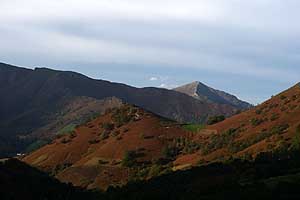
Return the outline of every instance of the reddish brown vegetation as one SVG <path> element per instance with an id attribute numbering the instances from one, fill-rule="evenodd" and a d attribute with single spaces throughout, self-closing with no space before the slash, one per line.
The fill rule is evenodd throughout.
<path id="1" fill-rule="evenodd" d="M 106 114 L 86 124 L 79 127 L 75 130 L 76 135 L 72 137 L 70 135 L 66 135 L 56 140 L 52 143 L 34 152 L 25 158 L 24 161 L 56 175 L 61 180 L 65 182 L 71 182 L 76 185 L 91 188 L 99 187 L 104 188 L 111 184 L 118 185 L 126 183 L 133 173 L 137 173 L 136 169 L 146 168 L 164 158 L 162 149 L 172 143 L 174 139 L 183 137 L 188 138 L 191 134 L 182 129 L 181 126 L 173 122 L 167 121 L 153 114 L 144 111 L 135 107 L 125 105 L 120 109 L 114 109 Z M 124 158 L 124 154 L 128 151 L 134 151 L 136 155 L 134 169 L 121 165 Z M 173 160 L 168 160 L 167 163 L 171 162 Z"/>
<path id="2" fill-rule="evenodd" d="M 133 179 L 147 179 L 170 171 L 186 169 L 194 165 L 205 164 L 216 161 L 224 161 L 234 157 L 246 159 L 251 159 L 261 152 L 285 150 L 300 146 L 300 92 L 300 86 L 294 87 L 274 97 L 268 101 L 252 109 L 232 117 L 222 122 L 209 126 L 197 132 L 189 132 L 180 125 L 163 119 L 155 115 L 138 108 L 126 105 L 119 109 L 113 109 L 105 115 L 77 128 L 75 137 L 65 136 L 44 147 L 23 159 L 28 163 L 55 174 L 60 180 L 89 188 L 105 188 L 109 185 L 119 185 Z"/>

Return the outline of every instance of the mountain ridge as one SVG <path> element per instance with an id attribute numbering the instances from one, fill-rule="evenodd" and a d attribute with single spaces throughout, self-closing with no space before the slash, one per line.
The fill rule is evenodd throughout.
<path id="1" fill-rule="evenodd" d="M 206 100 L 211 102 L 229 105 L 237 107 L 239 109 L 243 110 L 251 108 L 253 105 L 239 99 L 235 96 L 220 90 L 215 89 L 206 85 L 199 81 L 195 81 L 178 87 L 173 89 L 174 90 L 188 95 L 200 100 Z"/>

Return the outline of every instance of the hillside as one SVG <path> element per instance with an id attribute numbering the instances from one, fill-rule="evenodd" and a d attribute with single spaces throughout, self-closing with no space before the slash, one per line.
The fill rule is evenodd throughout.
<path id="1" fill-rule="evenodd" d="M 15 159 L 4 160 L 0 160 L 0 198 L 4 200 L 21 199 L 51 199 L 55 200 L 76 199 L 85 199 L 90 200 L 94 199 L 117 200 L 121 199 L 125 200 L 140 199 L 150 200 L 155 199 L 159 200 L 204 199 L 271 199 L 299 199 L 300 195 L 299 189 L 300 167 L 299 151 L 284 154 L 268 153 L 259 154 L 256 159 L 250 162 L 245 160 L 230 160 L 223 163 L 215 163 L 204 166 L 197 167 L 184 171 L 179 171 L 170 173 L 147 180 L 134 182 L 122 187 L 110 187 L 107 192 L 93 191 L 88 191 L 78 188 L 76 188 L 69 184 L 64 184 L 42 172 L 27 165 Z"/>
<path id="2" fill-rule="evenodd" d="M 286 155 L 300 148 L 300 86 L 296 85 L 258 106 L 217 124 L 207 126 L 193 125 L 183 125 L 165 119 L 139 108 L 125 104 L 119 108 L 112 109 L 105 114 L 79 127 L 75 131 L 57 139 L 52 143 L 26 156 L 23 161 L 50 173 L 63 182 L 71 182 L 75 185 L 90 189 L 97 188 L 105 189 L 109 186 L 122 186 L 131 181 L 145 180 L 182 170 L 187 170 L 195 166 L 205 166 L 217 162 L 226 162 L 237 158 L 250 161 L 262 153 L 267 152 L 278 155 Z"/>
<path id="3" fill-rule="evenodd" d="M 293 87 L 273 97 L 269 100 L 247 111 L 229 118 L 222 122 L 207 127 L 199 133 L 198 138 L 194 138 L 201 144 L 201 149 L 195 154 L 181 157 L 176 162 L 182 164 L 188 162 L 191 164 L 200 163 L 205 163 L 213 161 L 222 160 L 232 157 L 240 157 L 250 159 L 254 157 L 261 152 L 270 152 L 291 150 L 300 146 L 300 85 L 298 84 Z"/>
<path id="4" fill-rule="evenodd" d="M 164 117 L 181 122 L 204 122 L 209 116 L 218 115 L 224 115 L 229 116 L 235 113 L 237 109 L 233 106 L 202 101 L 193 98 L 178 92 L 164 89 L 154 88 L 137 88 L 118 83 L 113 83 L 101 80 L 95 80 L 74 72 L 59 71 L 43 68 L 37 68 L 33 70 L 21 68 L 5 64 L 0 64 L 0 132 L 1 156 L 13 155 L 17 152 L 22 151 L 30 144 L 41 138 L 32 139 L 31 135 L 39 135 L 42 129 L 44 134 L 52 136 L 56 134 L 56 131 L 62 129 L 72 121 L 78 121 L 78 117 L 82 116 L 91 117 L 98 113 L 102 113 L 104 108 L 118 106 L 118 102 L 114 106 L 109 99 L 107 103 L 104 99 L 115 97 L 121 101 L 135 105 Z M 82 110 L 76 116 L 70 117 L 76 108 L 67 109 L 72 105 L 74 105 L 74 101 L 81 101 L 82 105 L 88 104 L 85 102 L 90 100 L 93 109 L 87 108 Z M 54 121 L 58 118 L 71 119 L 64 122 L 60 125 Z M 55 131 L 50 128 L 55 126 Z M 90 111 L 97 107 L 94 112 Z M 66 114 L 67 110 L 71 111 Z"/>
<path id="5" fill-rule="evenodd" d="M 300 168 L 299 149 L 298 152 L 290 152 L 287 154 L 280 154 L 262 153 L 254 160 L 250 162 L 245 160 L 241 160 L 237 159 L 224 162 L 213 163 L 205 166 L 195 167 L 189 170 L 175 172 L 148 180 L 132 183 L 122 188 L 110 188 L 106 195 L 113 199 L 121 199 L 126 200 L 139 199 L 150 200 L 154 199 L 159 200 L 180 200 L 184 199 L 193 200 L 204 199 L 217 200 L 236 199 L 238 200 L 243 199 L 247 200 L 260 199 L 271 200 L 278 199 L 282 200 L 293 199 L 299 199 L 300 195 L 299 189 L 300 183 Z"/>
<path id="6" fill-rule="evenodd" d="M 97 188 L 105 189 L 110 185 L 121 185 L 126 184 L 129 180 L 140 179 L 145 179 L 172 171 L 173 161 L 179 152 L 173 152 L 172 146 L 179 140 L 182 144 L 180 148 L 184 152 L 193 152 L 197 147 L 188 139 L 193 137 L 193 133 L 189 132 L 187 127 L 165 119 L 136 107 L 128 105 L 123 105 L 120 109 L 113 109 L 105 114 L 83 125 L 78 127 L 72 132 L 55 140 L 52 144 L 47 145 L 25 157 L 24 161 L 54 175 L 60 180 L 64 182 L 71 182 L 77 186 L 85 187 L 90 189 Z"/>
<path id="7" fill-rule="evenodd" d="M 196 81 L 176 88 L 174 90 L 188 95 L 200 100 L 219 104 L 223 104 L 233 106 L 238 109 L 243 110 L 248 109 L 252 107 L 252 105 L 246 102 L 239 99 L 235 96 L 227 93 L 226 92 L 214 89 L 200 82 Z"/>
<path id="8" fill-rule="evenodd" d="M 23 199 L 38 200 L 42 199 L 55 200 L 80 199 L 102 199 L 100 195 L 77 188 L 71 186 L 60 182 L 47 174 L 25 164 L 16 159 L 10 159 L 6 160 L 0 160 L 0 200 L 16 200 Z"/>

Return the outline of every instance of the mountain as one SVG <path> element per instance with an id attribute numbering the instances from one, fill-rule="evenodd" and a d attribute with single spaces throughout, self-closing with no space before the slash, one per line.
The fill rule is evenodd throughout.
<path id="1" fill-rule="evenodd" d="M 241 110 L 243 110 L 248 109 L 252 107 L 252 105 L 244 101 L 238 99 L 237 97 L 222 91 L 214 89 L 200 82 L 196 81 L 176 88 L 174 90 L 188 95 L 200 100 L 213 103 L 229 105 Z"/>
<path id="2" fill-rule="evenodd" d="M 62 130 L 70 128 L 65 126 L 71 123 L 74 126 L 98 114 L 102 114 L 106 108 L 118 107 L 121 102 L 129 103 L 150 111 L 158 115 L 181 122 L 205 122 L 209 116 L 220 115 L 232 116 L 237 110 L 234 106 L 223 104 L 219 104 L 195 99 L 184 94 L 178 92 L 165 89 L 153 88 L 136 88 L 123 84 L 100 80 L 95 80 L 75 72 L 61 71 L 53 70 L 45 68 L 27 69 L 0 63 L 0 132 L 1 156 L 11 155 L 25 150 L 29 144 L 35 145 L 34 143 L 41 139 L 47 140 Z"/>
<path id="3" fill-rule="evenodd" d="M 106 189 L 110 186 L 123 186 L 130 182 L 137 182 L 115 192 L 121 195 L 135 196 L 134 190 L 143 188 L 142 193 L 152 194 L 158 197 L 165 197 L 167 188 L 176 191 L 182 191 L 188 188 L 192 195 L 199 194 L 199 187 L 202 194 L 219 195 L 228 193 L 233 194 L 236 188 L 244 195 L 249 195 L 253 191 L 262 191 L 269 195 L 277 189 L 269 189 L 269 184 L 278 183 L 278 187 L 285 191 L 284 180 L 298 180 L 300 165 L 299 157 L 300 145 L 300 88 L 299 83 L 293 87 L 275 96 L 266 102 L 216 124 L 205 126 L 190 124 L 180 124 L 166 119 L 137 107 L 126 104 L 111 110 L 91 121 L 78 127 L 73 131 L 57 139 L 52 143 L 26 156 L 23 160 L 27 163 L 51 174 L 63 182 L 70 182 L 77 186 L 89 189 Z M 190 193 L 175 193 L 180 196 Z M 159 184 L 159 187 L 153 191 Z"/>
<path id="4" fill-rule="evenodd" d="M 73 131 L 60 137 L 48 145 L 24 157 L 23 161 L 44 171 L 50 173 L 63 182 L 70 182 L 77 186 L 89 189 L 106 189 L 110 186 L 125 186 L 124 190 L 115 190 L 122 195 L 126 194 L 135 196 L 133 189 L 143 187 L 145 195 L 153 191 L 154 185 L 161 184 L 162 188 L 157 190 L 155 195 L 165 195 L 164 191 L 168 186 L 177 191 L 183 191 L 179 188 L 187 183 L 192 187 L 191 191 L 198 194 L 199 186 L 203 192 L 207 192 L 211 195 L 219 188 L 218 183 L 222 185 L 229 183 L 223 190 L 233 192 L 237 189 L 243 192 L 245 185 L 243 181 L 247 181 L 249 189 L 246 194 L 250 194 L 251 189 L 260 190 L 256 185 L 258 181 L 264 187 L 263 191 L 270 195 L 272 194 L 265 183 L 269 184 L 271 177 L 273 182 L 278 182 L 278 187 L 282 187 L 282 181 L 279 177 L 283 175 L 296 180 L 299 172 L 300 163 L 297 159 L 300 148 L 300 85 L 298 84 L 293 87 L 275 96 L 264 103 L 214 125 L 203 126 L 192 124 L 180 124 L 166 119 L 137 107 L 126 104 L 111 110 L 91 121 L 78 127 Z M 127 182 L 138 181 L 134 186 Z M 198 166 L 202 166 L 201 169 L 193 169 Z M 172 186 L 168 184 L 169 181 L 174 182 Z M 147 181 L 140 185 L 139 181 Z"/>
<path id="5" fill-rule="evenodd" d="M 77 127 L 75 130 L 58 138 L 51 143 L 26 156 L 23 160 L 27 163 L 54 175 L 55 177 L 64 182 L 70 182 L 77 186 L 84 187 L 90 189 L 98 188 L 105 189 L 111 185 L 125 185 L 129 180 L 150 178 L 166 172 L 171 171 L 173 159 L 177 156 L 177 152 L 173 152 L 171 148 L 177 140 L 181 142 L 182 151 L 186 151 L 193 152 L 195 147 L 190 138 L 192 134 L 188 131 L 188 128 L 173 121 L 170 121 L 140 108 L 125 104 L 122 107 L 113 109 L 105 114 L 87 123 Z"/>

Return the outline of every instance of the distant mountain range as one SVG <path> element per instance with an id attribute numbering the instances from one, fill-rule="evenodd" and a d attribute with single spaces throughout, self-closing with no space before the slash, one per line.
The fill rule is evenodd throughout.
<path id="1" fill-rule="evenodd" d="M 95 80 L 75 72 L 61 71 L 53 70 L 45 68 L 37 68 L 33 70 L 0 63 L 0 142 L 1 146 L 0 151 L 2 155 L 23 151 L 29 144 L 34 142 L 43 135 L 43 137 L 47 137 L 55 135 L 58 131 L 71 123 L 76 125 L 98 114 L 102 114 L 108 108 L 119 106 L 121 102 L 129 103 L 150 111 L 156 114 L 176 121 L 185 123 L 189 122 L 200 123 L 205 122 L 209 116 L 219 115 L 232 116 L 237 110 L 248 107 L 237 106 L 223 102 L 215 102 L 212 100 L 196 99 L 176 91 L 151 87 L 147 88 L 136 88 L 123 84 L 100 80 Z"/>
<path id="2" fill-rule="evenodd" d="M 244 101 L 240 100 L 235 96 L 219 90 L 214 89 L 198 81 L 196 81 L 176 88 L 174 90 L 188 95 L 202 101 L 221 104 L 224 104 L 232 106 L 242 110 L 248 109 L 252 107 L 252 105 Z"/>

